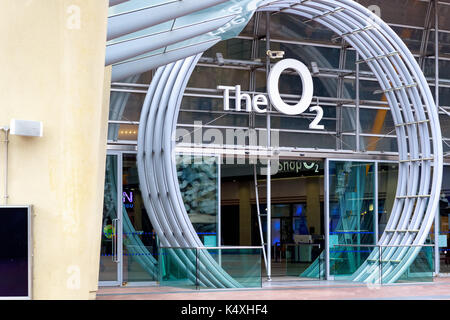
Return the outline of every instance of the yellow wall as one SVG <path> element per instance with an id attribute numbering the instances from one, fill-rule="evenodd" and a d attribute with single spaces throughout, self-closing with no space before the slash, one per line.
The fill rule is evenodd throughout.
<path id="1" fill-rule="evenodd" d="M 103 99 L 101 113 L 101 119 L 98 132 L 99 136 L 96 140 L 98 141 L 98 157 L 99 161 L 97 161 L 98 168 L 96 171 L 97 176 L 96 185 L 97 189 L 96 204 L 97 206 L 94 214 L 90 216 L 91 223 L 89 224 L 90 228 L 89 234 L 92 235 L 93 242 L 91 242 L 90 255 L 91 259 L 90 266 L 93 266 L 90 270 L 90 282 L 89 286 L 90 292 L 90 299 L 95 299 L 95 294 L 98 288 L 99 275 L 100 255 L 101 234 L 102 222 L 104 191 L 105 179 L 106 157 L 106 150 L 108 123 L 108 118 L 110 102 L 111 72 L 111 66 L 105 68 L 103 91 Z"/>
<path id="2" fill-rule="evenodd" d="M 34 208 L 33 228 L 34 238 L 33 299 L 92 299 L 98 277 L 98 257 L 100 249 L 100 234 L 106 140 L 106 126 L 108 81 L 104 82 L 105 74 L 104 63 L 108 0 L 1 0 L 0 5 L 0 34 L 2 46 L 0 53 L 0 99 L 1 103 L 0 126 L 7 125 L 11 118 L 44 121 L 44 138 L 10 137 L 9 178 L 9 204 L 32 204 Z M 2 162 L 0 181 L 4 179 Z M 1 155 L 4 151 L 3 144 L 0 148 Z"/>

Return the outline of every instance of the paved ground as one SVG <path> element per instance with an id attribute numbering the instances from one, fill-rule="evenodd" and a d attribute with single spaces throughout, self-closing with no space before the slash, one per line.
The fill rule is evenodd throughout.
<path id="1" fill-rule="evenodd" d="M 384 300 L 450 300 L 450 278 L 435 278 L 434 282 L 417 284 L 399 284 L 378 286 L 374 285 L 370 286 L 360 284 L 331 281 L 306 282 L 294 281 L 273 281 L 269 283 L 264 283 L 263 288 L 257 289 L 221 290 L 212 289 L 199 291 L 197 290 L 166 287 L 159 286 L 145 287 L 99 288 L 96 300 L 342 300 L 363 300 L 367 299 Z"/>

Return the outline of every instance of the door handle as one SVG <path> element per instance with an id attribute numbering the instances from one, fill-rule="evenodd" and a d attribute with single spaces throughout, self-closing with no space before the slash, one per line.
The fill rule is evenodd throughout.
<path id="1" fill-rule="evenodd" d="M 117 218 L 112 220 L 113 233 L 112 244 L 112 261 L 117 263 L 120 260 L 118 259 L 117 244 L 118 240 L 117 229 L 119 218 L 118 220 Z"/>

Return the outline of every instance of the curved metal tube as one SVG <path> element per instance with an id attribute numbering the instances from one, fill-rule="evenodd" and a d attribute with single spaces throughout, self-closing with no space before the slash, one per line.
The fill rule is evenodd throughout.
<path id="1" fill-rule="evenodd" d="M 141 266 L 145 270 L 149 273 L 153 279 L 157 279 L 158 272 L 157 261 L 144 245 L 138 235 L 137 237 L 136 231 L 128 216 L 126 209 L 123 206 L 122 211 L 124 234 L 128 234 L 128 243 L 123 243 L 127 250 Z M 111 92 L 110 112 L 109 119 L 112 120 L 121 120 L 129 98 L 131 93 L 123 93 Z M 105 196 L 109 196 L 112 200 L 107 202 L 117 203 L 117 191 L 118 189 L 116 176 L 117 168 L 114 162 L 113 163 L 107 162 L 107 168 L 106 181 L 109 181 L 110 185 L 108 189 L 105 189 Z M 119 126 L 115 125 L 108 128 L 108 140 L 117 140 L 118 136 Z M 134 75 L 126 80 L 127 82 L 136 83 L 140 76 L 138 75 Z M 116 213 L 113 218 L 117 217 Z"/>
<path id="2" fill-rule="evenodd" d="M 438 114 L 429 86 L 414 57 L 399 37 L 379 18 L 367 9 L 351 0 L 314 0 L 298 2 L 300 1 L 266 1 L 260 11 L 280 11 L 313 19 L 332 30 L 353 46 L 367 63 L 378 79 L 380 86 L 385 92 L 396 128 L 399 156 L 399 170 L 397 194 L 386 229 L 379 241 L 379 245 L 421 245 L 425 242 L 437 208 L 442 179 L 443 161 L 442 141 Z M 190 223 L 181 198 L 173 159 L 174 143 L 171 139 L 176 127 L 176 120 L 186 84 L 200 55 L 196 55 L 158 69 L 147 94 L 141 116 L 138 141 L 138 170 L 146 208 L 163 246 L 181 247 L 185 246 L 192 247 L 203 246 Z M 418 255 L 418 248 L 391 248 L 382 253 L 382 260 L 390 261 L 383 268 L 383 282 L 395 282 Z M 210 255 L 200 250 L 199 261 L 199 277 L 201 282 L 215 287 L 239 287 L 238 283 L 223 271 Z M 370 260 L 380 258 L 377 250 L 354 274 L 354 281 L 379 282 L 379 270 Z M 191 254 L 182 252 L 177 254 L 178 262 L 187 265 L 189 270 L 193 270 Z"/>
<path id="3" fill-rule="evenodd" d="M 283 11 L 309 18 L 318 17 L 334 10 L 337 12 L 317 18 L 318 22 L 328 27 L 341 36 L 346 34 L 346 39 L 359 53 L 365 59 L 384 56 L 367 62 L 377 77 L 382 88 L 386 93 L 396 127 L 400 159 L 397 195 L 387 227 L 379 242 L 382 245 L 420 245 L 424 243 L 432 223 L 437 204 L 442 177 L 442 148 L 440 128 L 434 102 L 428 85 L 416 61 L 402 41 L 388 26 L 362 6 L 348 0 L 335 1 L 329 0 L 304 2 Z M 383 251 L 382 261 L 402 261 L 397 264 L 389 262 L 387 266 L 383 266 L 383 282 L 394 282 L 414 260 L 420 248 L 392 248 Z M 371 282 L 376 281 L 379 273 L 377 266 L 370 263 L 368 259 L 355 274 L 354 280 Z M 267 7 L 263 10 L 279 10 L 281 5 Z M 283 2 L 284 9 L 297 2 L 295 1 Z M 378 253 L 374 251 L 369 260 L 378 259 Z M 398 55 L 386 56 L 393 52 L 398 52 Z M 434 168 L 432 177 L 431 172 L 432 163 Z M 343 11 L 336 11 L 340 7 Z M 422 105 L 426 106 L 426 112 Z"/>
<path id="4" fill-rule="evenodd" d="M 174 142 L 171 137 L 175 131 L 177 117 L 185 87 L 200 55 L 198 55 L 168 65 L 158 69 L 147 94 L 141 116 L 138 138 L 138 158 L 137 162 L 142 193 L 148 196 L 144 200 L 146 208 L 148 208 L 151 221 L 160 238 L 162 245 L 166 247 L 198 247 L 203 245 L 190 222 L 179 190 L 174 158 Z M 200 250 L 195 254 L 189 250 L 174 250 L 169 252 L 174 255 L 178 262 L 188 267 L 189 276 L 192 281 L 198 277 L 200 285 L 206 285 L 210 287 L 241 287 L 239 283 L 229 276 L 205 250 Z M 197 266 L 192 262 L 197 260 Z"/>

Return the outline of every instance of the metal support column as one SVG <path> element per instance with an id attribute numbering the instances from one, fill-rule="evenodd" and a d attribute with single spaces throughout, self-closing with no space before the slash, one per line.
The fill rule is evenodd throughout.
<path id="1" fill-rule="evenodd" d="M 434 0 L 435 22 L 435 101 L 437 110 L 439 110 L 439 4 L 438 0 Z M 440 255 L 439 244 L 440 222 L 439 205 L 436 210 L 435 217 L 434 226 L 435 248 L 435 275 L 439 274 L 440 268 Z M 437 151 L 433 150 L 433 154 Z"/>
<path id="2" fill-rule="evenodd" d="M 267 238 L 266 242 L 267 250 L 267 281 L 271 281 L 271 160 L 268 156 L 267 163 L 267 184 L 266 186 L 267 190 L 266 194 L 267 222 Z M 271 116 L 272 107 L 270 101 L 268 105 L 267 120 L 267 151 L 269 152 L 271 145 Z M 266 14 L 266 52 L 270 50 L 270 14 L 268 11 Z M 271 57 L 267 56 L 266 61 L 266 75 L 268 80 L 269 73 L 271 67 L 270 58 Z"/>
<path id="3" fill-rule="evenodd" d="M 419 64 L 422 70 L 426 69 L 425 68 L 425 62 L 428 55 L 427 53 L 428 45 L 429 40 L 432 27 L 433 20 L 432 15 L 434 4 L 434 3 L 430 1 L 428 6 L 425 20 L 424 29 L 421 41 L 420 55 L 419 60 Z"/>
<path id="4" fill-rule="evenodd" d="M 117 156 L 117 188 L 118 192 L 117 203 L 117 227 L 115 231 L 117 239 L 116 258 L 116 263 L 118 263 L 119 274 L 118 275 L 118 281 L 122 287 L 124 284 L 124 279 L 123 274 L 124 270 L 123 265 L 123 211 L 124 213 L 123 194 L 123 152 L 120 152 Z"/>
<path id="5" fill-rule="evenodd" d="M 375 234 L 374 238 L 374 242 L 375 246 L 378 242 L 379 236 L 379 225 L 378 206 L 378 202 L 379 196 L 378 191 L 379 193 L 378 174 L 378 166 L 379 162 L 375 162 L 374 165 L 374 216 L 374 234 Z"/>
<path id="6" fill-rule="evenodd" d="M 269 274 L 270 265 L 270 261 L 268 261 L 264 238 L 262 226 L 262 219 L 261 217 L 266 215 L 261 213 L 260 198 L 259 191 L 259 187 L 257 173 L 257 160 L 250 158 L 250 165 L 253 161 L 254 188 L 255 186 L 255 198 L 257 213 L 258 224 L 263 256 L 264 261 L 264 265 L 268 274 Z M 251 60 L 254 61 L 259 57 L 259 46 L 260 42 L 259 33 L 259 28 L 261 20 L 263 13 L 257 12 L 256 14 L 255 12 L 253 34 L 252 47 Z M 253 65 L 251 68 L 249 89 L 252 93 L 256 91 L 256 72 L 257 66 Z M 249 129 L 252 130 L 256 133 L 255 127 L 256 123 L 256 114 L 253 109 L 249 114 Z"/>
<path id="7" fill-rule="evenodd" d="M 336 150 L 342 150 L 343 148 L 343 106 L 344 103 L 342 102 L 343 98 L 344 86 L 344 82 L 345 74 L 340 73 L 338 77 L 337 94 L 338 101 L 336 107 Z M 339 65 L 339 70 L 344 70 L 346 62 L 347 48 L 348 44 L 342 39 L 340 52 Z"/>
<path id="8" fill-rule="evenodd" d="M 355 80 L 356 94 L 356 100 L 355 104 L 356 110 L 355 132 L 356 140 L 356 151 L 359 152 L 360 150 L 360 65 L 357 61 L 359 60 L 359 55 L 360 54 L 356 53 L 356 76 Z"/>
<path id="9" fill-rule="evenodd" d="M 252 42 L 251 61 L 255 61 L 258 57 L 259 53 L 259 41 L 258 34 L 261 18 L 262 12 L 256 12 L 254 17 L 254 21 L 253 36 Z M 252 66 L 250 71 L 249 90 L 251 92 L 256 92 L 256 72 L 257 66 Z M 253 108 L 249 115 L 249 129 L 254 129 L 256 121 L 256 114 Z"/>
<path id="10" fill-rule="evenodd" d="M 4 131 L 4 134 L 5 140 L 3 141 L 5 145 L 5 160 L 4 179 L 4 205 L 7 205 L 9 196 L 8 193 L 8 162 L 9 154 L 8 156 L 9 150 L 8 151 L 9 145 L 9 127 L 0 128 Z"/>
<path id="11" fill-rule="evenodd" d="M 222 247 L 222 236 L 221 227 L 222 229 L 221 220 L 221 173 L 222 155 L 216 155 L 217 167 L 217 214 L 217 239 L 216 244 L 217 242 L 217 247 Z M 222 250 L 219 250 L 218 261 L 219 265 L 222 266 Z M 197 278 L 198 280 L 198 275 Z"/>
<path id="12" fill-rule="evenodd" d="M 221 172 L 222 156 L 220 155 L 216 155 L 217 167 L 217 214 L 217 241 L 217 246 L 220 247 L 222 246 L 221 219 Z M 221 253 L 218 258 L 221 259 Z"/>
<path id="13" fill-rule="evenodd" d="M 330 245 L 329 236 L 330 231 L 329 226 L 330 226 L 329 221 L 329 191 L 330 193 L 329 186 L 330 188 L 329 181 L 329 159 L 325 159 L 324 170 L 324 210 L 325 218 L 324 216 L 325 234 L 325 280 L 334 280 L 330 278 Z"/>

